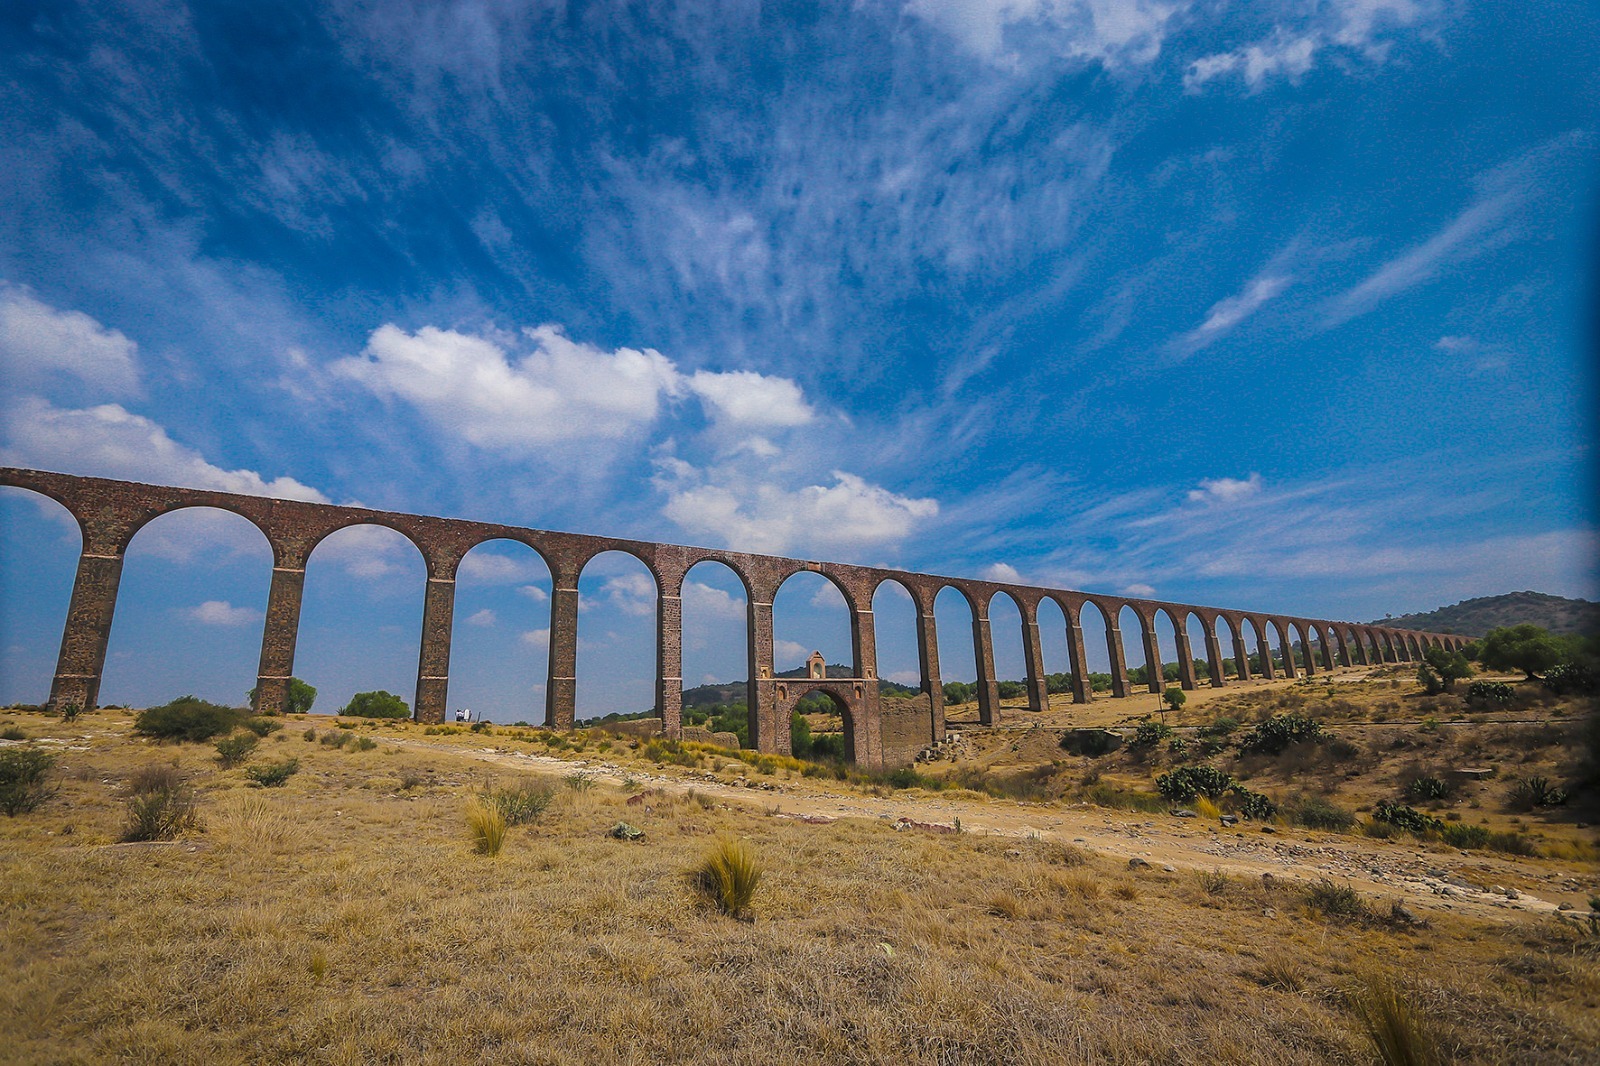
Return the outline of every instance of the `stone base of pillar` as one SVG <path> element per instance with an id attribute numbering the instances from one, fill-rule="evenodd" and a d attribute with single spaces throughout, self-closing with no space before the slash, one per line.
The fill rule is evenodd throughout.
<path id="1" fill-rule="evenodd" d="M 277 715 L 285 713 L 289 678 L 258 676 L 252 703 L 252 712 L 257 715 Z"/>
<path id="2" fill-rule="evenodd" d="M 54 677 L 47 705 L 48 710 L 57 711 L 66 706 L 76 705 L 82 710 L 91 710 L 96 707 L 100 677 L 91 675 L 71 675 L 59 674 Z"/>
<path id="3" fill-rule="evenodd" d="M 418 679 L 415 703 L 413 709 L 413 719 L 418 722 L 433 724 L 443 723 L 446 719 L 448 677 L 422 677 Z"/>

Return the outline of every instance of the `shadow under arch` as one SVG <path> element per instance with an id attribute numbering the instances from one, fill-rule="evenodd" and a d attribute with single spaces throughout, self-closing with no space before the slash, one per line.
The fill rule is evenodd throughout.
<path id="1" fill-rule="evenodd" d="M 536 722 L 542 720 L 545 701 L 553 579 L 544 555 L 526 541 L 511 537 L 489 537 L 474 544 L 456 563 L 449 665 L 449 696 L 457 714 L 466 713 L 474 720 Z M 454 716 L 447 708 L 446 719 Z"/>
<path id="2" fill-rule="evenodd" d="M 324 532 L 312 544 L 305 558 L 304 586 L 295 638 L 295 674 L 318 689 L 317 711 L 335 714 L 357 691 L 378 690 L 391 692 L 412 703 L 420 670 L 423 605 L 427 584 L 427 564 L 421 548 L 407 534 L 383 522 L 350 522 Z M 331 569 L 341 567 L 343 580 L 334 582 Z"/>
<path id="3" fill-rule="evenodd" d="M 186 693 L 227 706 L 241 705 L 256 683 L 274 556 L 272 544 L 259 525 L 234 510 L 204 505 L 170 507 L 139 525 L 125 543 L 115 617 L 109 633 L 101 688 L 105 702 L 142 706 L 159 705 Z"/>
<path id="4" fill-rule="evenodd" d="M 974 636 L 977 625 L 977 613 L 970 599 L 962 589 L 952 584 L 943 584 L 934 593 L 933 605 L 937 637 L 937 654 L 943 681 L 943 697 L 948 724 L 970 724 L 979 722 L 977 647 Z M 953 709 L 960 717 L 958 721 L 951 721 L 947 718 Z"/>
<path id="5" fill-rule="evenodd" d="M 83 550 L 83 527 L 77 516 L 53 494 L 25 487 L 0 486 L 0 603 L 0 704 L 44 704 L 51 693 L 80 557 Z"/>

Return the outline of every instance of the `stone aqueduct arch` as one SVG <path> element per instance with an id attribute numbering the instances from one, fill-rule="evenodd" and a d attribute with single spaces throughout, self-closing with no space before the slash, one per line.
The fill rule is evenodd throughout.
<path id="1" fill-rule="evenodd" d="M 256 687 L 256 710 L 281 710 L 293 668 L 306 563 L 315 546 L 339 528 L 374 524 L 397 531 L 419 549 L 427 570 L 414 716 L 435 723 L 445 718 L 457 566 L 471 548 L 491 540 L 511 540 L 530 546 L 544 561 L 553 577 L 545 724 L 562 730 L 574 725 L 579 575 L 589 560 L 606 551 L 622 551 L 642 561 L 657 583 L 657 707 L 666 736 L 681 736 L 681 587 L 688 570 L 704 560 L 724 563 L 739 577 L 747 593 L 748 679 L 752 742 L 763 752 L 787 752 L 790 709 L 802 695 L 822 690 L 844 710 L 855 761 L 871 768 L 885 766 L 872 605 L 874 592 L 887 580 L 903 586 L 915 604 L 921 683 L 929 704 L 924 741 L 943 740 L 945 720 L 934 612 L 934 599 L 945 586 L 955 589 L 971 607 L 981 723 L 998 724 L 1001 712 L 988 607 L 998 594 L 1006 593 L 1020 609 L 1029 710 L 1045 709 L 1047 696 L 1037 609 L 1049 598 L 1064 614 L 1074 703 L 1092 699 L 1080 614 L 1091 603 L 1105 620 L 1113 699 L 1130 695 L 1120 612 L 1127 606 L 1138 619 L 1152 693 L 1165 686 L 1155 620 L 1164 613 L 1175 631 L 1180 685 L 1192 691 L 1198 683 L 1187 623 L 1191 615 L 1202 623 L 1209 663 L 1223 662 L 1218 621 L 1228 626 L 1238 678 L 1249 679 L 1253 670 L 1242 632 L 1246 620 L 1257 635 L 1262 675 L 1271 679 L 1276 668 L 1267 643 L 1269 623 L 1281 637 L 1285 675 L 1332 669 L 1334 644 L 1341 664 L 1367 663 L 1369 646 L 1382 662 L 1417 659 L 1425 646 L 1461 648 L 1467 638 L 1141 599 L 571 533 L 2 467 L 0 485 L 31 490 L 61 503 L 80 525 L 82 545 L 49 704 L 96 706 L 125 551 L 136 533 L 156 517 L 190 507 L 213 507 L 240 515 L 262 531 L 273 549 L 273 566 Z M 778 679 L 773 670 L 773 598 L 783 581 L 804 570 L 832 579 L 844 595 L 850 618 L 854 671 L 850 679 Z M 1228 683 L 1220 664 L 1211 670 L 1211 685 Z M 1310 636 L 1320 645 L 1320 664 L 1310 657 Z"/>

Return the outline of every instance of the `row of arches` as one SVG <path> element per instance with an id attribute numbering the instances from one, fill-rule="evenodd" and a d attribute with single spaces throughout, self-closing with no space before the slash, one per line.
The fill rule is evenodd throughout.
<path id="1" fill-rule="evenodd" d="M 1018 642 L 1001 641 L 1002 665 L 1021 666 L 1023 693 L 1010 692 L 1011 702 L 1044 708 L 1054 676 L 1077 702 L 1129 695 L 1138 685 L 1159 693 L 1170 680 L 1187 688 L 1261 676 L 1309 674 L 1343 665 L 1417 659 L 1428 646 L 1453 646 L 1461 638 L 1342 623 L 632 541 L 27 471 L 4 470 L 0 482 L 57 499 L 77 521 L 83 539 L 50 699 L 90 706 L 97 701 L 124 557 L 135 536 L 162 515 L 190 508 L 215 508 L 240 516 L 259 530 L 271 554 L 255 699 L 262 710 L 277 707 L 296 661 L 307 564 L 328 538 L 353 527 L 386 529 L 416 550 L 426 576 L 418 638 L 415 714 L 423 720 L 442 720 L 449 690 L 453 647 L 488 608 L 458 618 L 458 582 L 469 584 L 517 551 L 549 581 L 518 586 L 547 609 L 548 625 L 525 630 L 526 639 L 546 645 L 545 721 L 558 729 L 572 726 L 576 709 L 580 585 L 596 570 L 617 572 L 601 587 L 655 628 L 654 702 L 668 734 L 680 729 L 685 660 L 705 650 L 683 644 L 683 615 L 705 610 L 744 636 L 751 739 L 766 751 L 787 747 L 787 717 L 778 713 L 777 675 L 795 643 L 774 630 L 774 604 L 793 581 L 811 581 L 842 605 L 845 624 L 836 649 L 863 685 L 860 706 L 850 708 L 857 733 L 874 729 L 880 674 L 876 614 L 880 607 L 911 616 L 913 639 L 904 641 L 894 678 L 926 696 L 930 740 L 943 735 L 942 651 L 970 648 L 979 721 L 996 723 L 1004 697 L 996 662 L 995 621 L 1015 630 Z M 857 737 L 853 746 L 862 762 L 875 758 L 871 738 Z M 1048 672 L 1046 647 L 1066 671 Z M 714 641 L 725 659 L 732 639 Z"/>

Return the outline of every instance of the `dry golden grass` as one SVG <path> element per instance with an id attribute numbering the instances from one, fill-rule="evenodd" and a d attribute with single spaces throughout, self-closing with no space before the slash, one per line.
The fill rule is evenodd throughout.
<path id="1" fill-rule="evenodd" d="M 1447 1056 L 1462 1062 L 1590 1062 L 1600 1041 L 1600 971 L 1594 941 L 1555 919 L 1488 922 L 1443 914 L 1425 928 L 1311 917 L 1297 889 L 1239 881 L 1213 893 L 1192 875 L 1141 869 L 1057 841 L 900 831 L 877 819 L 811 824 L 698 795 L 631 796 L 603 781 L 587 789 L 560 788 L 538 822 L 509 828 L 495 861 L 476 854 L 460 820 L 464 803 L 488 786 L 486 768 L 465 751 L 331 748 L 286 729 L 263 745 L 270 757 L 298 756 L 302 770 L 279 789 L 250 789 L 241 770 L 219 770 L 208 746 L 160 747 L 127 737 L 127 716 L 95 711 L 73 723 L 21 714 L 30 736 L 61 740 L 60 795 L 38 812 L 0 821 L 0 1061 L 623 1063 L 1370 1063 L 1374 1048 L 1345 988 L 1380 967 L 1407 973 L 1407 997 Z M 128 778 L 139 766 L 176 759 L 199 791 L 203 827 L 168 845 L 118 845 Z M 685 875 L 718 838 L 746 840 L 762 857 L 764 874 L 747 922 L 725 921 Z M 622 819 L 646 830 L 643 842 L 612 841 L 605 830 Z M 371 727 L 373 736 L 421 734 L 404 725 Z"/>

